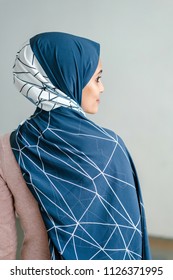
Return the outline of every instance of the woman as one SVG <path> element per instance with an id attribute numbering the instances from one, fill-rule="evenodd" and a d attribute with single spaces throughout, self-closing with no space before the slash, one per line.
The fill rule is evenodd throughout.
<path id="1" fill-rule="evenodd" d="M 21 93 L 37 106 L 36 110 L 32 116 L 18 127 L 10 136 L 10 142 L 13 153 L 22 173 L 27 186 L 37 201 L 48 233 L 51 259 L 82 260 L 90 260 L 103 259 L 107 260 L 122 259 L 132 260 L 137 259 L 149 259 L 150 255 L 145 221 L 145 217 L 140 188 L 133 162 L 121 138 L 113 132 L 97 125 L 86 117 L 85 113 L 96 113 L 99 105 L 100 95 L 104 89 L 101 79 L 102 67 L 100 59 L 100 48 L 99 44 L 90 40 L 69 34 L 54 32 L 50 32 L 37 35 L 30 39 L 17 54 L 14 69 L 14 82 Z"/>

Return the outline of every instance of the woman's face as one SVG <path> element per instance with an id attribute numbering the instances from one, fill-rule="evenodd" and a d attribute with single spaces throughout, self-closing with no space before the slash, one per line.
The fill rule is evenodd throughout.
<path id="1" fill-rule="evenodd" d="M 101 82 L 102 66 L 100 59 L 96 70 L 94 74 L 88 83 L 84 88 L 82 92 L 82 99 L 81 106 L 86 113 L 94 114 L 97 113 L 100 101 L 100 94 L 104 91 L 104 87 L 102 81 Z"/>

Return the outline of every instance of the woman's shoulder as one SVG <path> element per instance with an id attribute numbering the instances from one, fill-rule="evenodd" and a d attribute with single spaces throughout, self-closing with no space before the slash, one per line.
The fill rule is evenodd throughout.
<path id="1" fill-rule="evenodd" d="M 8 152 L 11 151 L 12 153 L 10 142 L 10 133 L 5 133 L 7 134 L 1 134 L 0 137 L 0 159 L 2 159 L 2 157 L 1 157 L 4 153 L 8 151 Z"/>
<path id="2" fill-rule="evenodd" d="M 118 142 L 125 146 L 125 144 L 121 136 L 112 130 L 107 128 L 104 128 L 105 131 Z"/>
<path id="3" fill-rule="evenodd" d="M 0 135 L 0 166 L 1 170 L 6 178 L 6 175 L 7 175 L 8 178 L 8 174 L 6 174 L 6 173 L 10 172 L 16 168 L 18 167 L 18 165 L 16 161 L 15 162 L 14 157 L 10 143 L 10 133 L 5 133 L 7 134 Z M 8 165 L 8 169 L 6 168 Z M 10 170 L 9 168 L 10 166 Z"/>

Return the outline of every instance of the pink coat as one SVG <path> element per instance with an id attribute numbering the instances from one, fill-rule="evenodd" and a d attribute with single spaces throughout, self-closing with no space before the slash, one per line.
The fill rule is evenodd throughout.
<path id="1" fill-rule="evenodd" d="M 16 214 L 19 218 L 24 234 L 24 238 L 22 247 L 21 252 L 21 259 L 39 260 L 44 259 L 50 259 L 50 255 L 48 246 L 48 242 L 47 233 L 36 201 L 27 187 L 17 163 L 12 152 L 9 140 L 9 134 L 0 137 L 0 260 L 5 260 L 16 259 L 17 241 L 16 224 L 15 226 L 16 218 Z"/>

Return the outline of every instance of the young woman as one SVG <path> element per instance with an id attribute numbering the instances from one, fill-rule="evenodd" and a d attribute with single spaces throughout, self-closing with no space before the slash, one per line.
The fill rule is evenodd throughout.
<path id="1" fill-rule="evenodd" d="M 102 68 L 100 57 L 100 48 L 99 44 L 90 40 L 69 34 L 54 32 L 49 32 L 36 35 L 27 42 L 17 54 L 14 69 L 14 82 L 20 92 L 36 105 L 36 110 L 33 115 L 19 126 L 10 136 L 10 145 L 21 172 L 20 179 L 25 185 L 24 189 L 30 190 L 38 203 L 39 207 L 48 235 L 51 259 L 82 260 L 122 260 L 149 259 L 150 255 L 144 210 L 139 183 L 133 162 L 122 139 L 112 131 L 101 127 L 91 121 L 86 117 L 86 113 L 97 113 L 99 105 L 100 96 L 104 89 L 101 78 Z M 21 211 L 26 221 L 30 220 L 33 232 L 33 239 L 39 234 L 37 230 L 38 226 L 32 219 L 37 219 L 30 213 L 29 217 Z M 28 212 L 31 207 L 28 200 Z M 18 190 L 19 197 L 21 185 Z"/>

